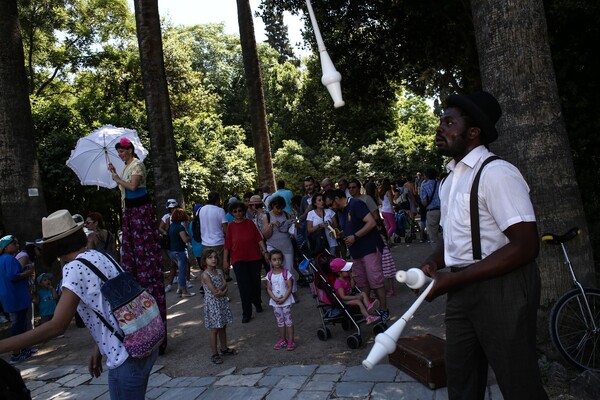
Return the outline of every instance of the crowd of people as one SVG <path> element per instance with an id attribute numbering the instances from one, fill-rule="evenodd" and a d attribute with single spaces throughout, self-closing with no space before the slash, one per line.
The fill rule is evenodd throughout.
<path id="1" fill-rule="evenodd" d="M 494 126 L 502 114 L 496 98 L 481 91 L 471 96 L 450 95 L 437 129 L 436 144 L 441 154 L 452 158 L 443 179 L 433 167 L 393 181 L 386 177 L 378 182 L 371 176 L 363 184 L 357 179 L 303 178 L 303 194 L 293 194 L 280 179 L 275 192 L 263 188 L 230 198 L 224 205 L 218 191 L 209 192 L 204 205 L 196 204 L 191 216 L 172 198 L 158 227 L 146 184 L 146 170 L 129 139 L 122 138 L 115 147 L 126 166 L 120 173 L 111 165 L 112 176 L 121 191 L 123 213 L 119 250 L 115 246 L 116 237 L 104 227 L 102 215 L 92 211 L 83 222 L 62 209 L 42 219 L 43 240 L 27 244 L 21 253 L 17 239 L 11 235 L 0 236 L 0 301 L 4 312 L 10 314 L 11 337 L 0 342 L 0 352 L 12 351 L 11 362 L 24 361 L 37 351 L 31 346 L 61 334 L 77 313 L 96 342 L 88 367 L 92 376 L 100 376 L 103 356 L 107 362 L 111 398 L 143 399 L 150 371 L 158 355 L 167 351 L 166 337 L 158 349 L 143 359 L 130 357 L 116 332 L 120 331 L 96 277 L 87 273 L 86 262 L 92 263 L 109 278 L 118 275 L 109 255 L 118 257 L 123 267 L 156 301 L 166 329 L 166 293 L 177 283 L 179 297 L 193 297 L 190 264 L 199 259 L 204 300 L 204 324 L 210 330 L 211 362 L 218 364 L 237 351 L 228 346 L 226 328 L 233 320 L 228 294 L 233 269 L 242 307 L 241 323 L 250 323 L 254 312 L 263 313 L 261 276 L 265 275 L 269 305 L 273 307 L 278 336 L 273 349 L 296 349 L 291 306 L 302 299 L 297 289 L 302 277 L 297 268 L 301 255 L 326 251 L 338 257 L 331 267 L 338 276 L 335 288 L 342 300 L 359 308 L 367 323 L 388 320 L 387 297 L 394 295 L 393 279 L 396 269 L 389 249 L 420 221 L 421 242 L 430 241 L 433 251 L 421 268 L 436 281 L 427 299 L 448 293 L 446 320 L 449 399 L 484 397 L 488 363 L 492 366 L 505 399 L 546 398 L 541 382 L 535 354 L 535 315 L 539 299 L 539 273 L 534 262 L 538 243 L 535 216 L 525 181 L 514 166 L 493 156 L 486 147 L 499 136 Z M 61 260 L 62 280 L 55 290 L 52 274 L 44 273 L 35 278 L 34 265 L 41 247 L 45 261 Z M 31 330 L 32 300 L 38 305 L 43 324 Z M 171 260 L 169 280 L 165 288 L 163 256 Z M 474 180 L 478 183 L 481 173 L 480 196 L 471 185 Z M 469 207 L 469 194 L 474 190 L 476 202 Z M 358 295 L 349 288 L 351 282 L 361 290 Z M 494 163 L 478 173 L 493 158 Z"/>

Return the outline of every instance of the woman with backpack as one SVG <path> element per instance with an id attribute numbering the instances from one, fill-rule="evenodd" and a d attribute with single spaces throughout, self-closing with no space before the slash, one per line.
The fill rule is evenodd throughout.
<path id="1" fill-rule="evenodd" d="M 105 357 L 108 370 L 108 382 L 110 398 L 114 400 L 118 399 L 139 400 L 144 399 L 150 373 L 158 354 L 158 350 L 154 350 L 150 355 L 144 358 L 135 358 L 130 355 L 118 337 L 120 330 L 119 325 L 112 313 L 110 304 L 100 289 L 104 282 L 79 259 L 84 259 L 93 265 L 110 280 L 120 274 L 111 260 L 98 251 L 86 249 L 87 239 L 83 229 L 83 222 L 75 223 L 68 210 L 60 210 L 42 219 L 43 245 L 43 255 L 48 264 L 58 258 L 65 263 L 63 267 L 62 293 L 52 319 L 33 330 L 0 341 L 0 353 L 22 348 L 46 341 L 63 334 L 68 327 L 76 312 L 80 314 L 95 342 L 88 364 L 88 369 L 92 377 L 99 377 L 103 371 L 102 361 Z"/>

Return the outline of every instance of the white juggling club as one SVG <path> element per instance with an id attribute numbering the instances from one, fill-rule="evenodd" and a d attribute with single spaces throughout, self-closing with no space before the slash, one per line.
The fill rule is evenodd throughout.
<path id="1" fill-rule="evenodd" d="M 405 327 L 432 288 L 434 283 L 431 278 L 425 275 L 422 270 L 416 268 L 412 268 L 407 271 L 397 271 L 396 278 L 399 282 L 404 283 L 411 289 L 420 289 L 429 282 L 429 285 L 421 294 L 403 316 L 395 323 L 384 332 L 377 335 L 373 346 L 369 354 L 362 364 L 367 370 L 370 370 L 387 355 L 393 353 L 396 349 L 396 343 Z"/>
<path id="2" fill-rule="evenodd" d="M 323 85 L 325 85 L 334 102 L 334 107 L 338 108 L 346 105 L 342 98 L 341 87 L 341 74 L 336 69 L 330 57 L 327 52 L 314 14 L 310 0 L 305 0 L 317 42 L 323 74 L 321 80 Z"/>

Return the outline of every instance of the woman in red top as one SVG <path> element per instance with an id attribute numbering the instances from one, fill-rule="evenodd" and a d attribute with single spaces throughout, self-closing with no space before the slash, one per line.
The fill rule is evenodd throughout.
<path id="1" fill-rule="evenodd" d="M 247 207 L 245 203 L 236 200 L 229 205 L 229 212 L 235 219 L 228 224 L 225 239 L 223 258 L 223 269 L 228 271 L 229 265 L 233 265 L 241 300 L 243 313 L 242 323 L 248 323 L 252 315 L 252 303 L 256 308 L 256 312 L 262 312 L 261 297 L 261 280 L 260 275 L 263 257 L 268 263 L 268 253 L 262 236 L 252 221 L 246 218 Z"/>

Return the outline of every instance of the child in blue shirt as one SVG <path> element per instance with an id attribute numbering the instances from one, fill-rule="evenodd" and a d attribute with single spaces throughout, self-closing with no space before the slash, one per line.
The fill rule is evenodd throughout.
<path id="1" fill-rule="evenodd" d="M 42 273 L 37 277 L 37 281 L 39 288 L 35 294 L 33 302 L 38 305 L 39 311 L 41 318 L 40 323 L 44 323 L 52 319 L 56 308 L 58 298 L 58 294 L 52 285 L 52 281 L 51 280 L 53 276 L 51 273 Z"/>

